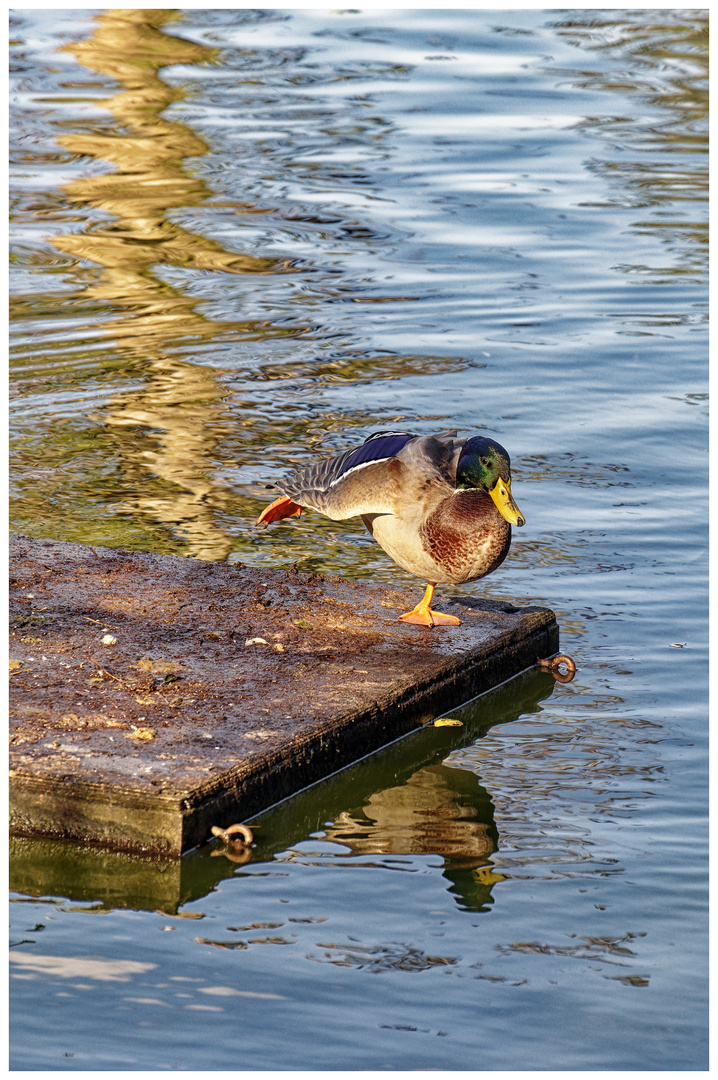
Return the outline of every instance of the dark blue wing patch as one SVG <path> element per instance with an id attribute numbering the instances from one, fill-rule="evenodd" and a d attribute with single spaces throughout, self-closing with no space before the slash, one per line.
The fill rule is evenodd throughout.
<path id="1" fill-rule="evenodd" d="M 369 437 L 362 445 L 349 453 L 332 479 L 332 486 L 344 477 L 347 473 L 365 465 L 378 461 L 386 460 L 396 455 L 414 435 L 406 432 L 377 432 Z"/>

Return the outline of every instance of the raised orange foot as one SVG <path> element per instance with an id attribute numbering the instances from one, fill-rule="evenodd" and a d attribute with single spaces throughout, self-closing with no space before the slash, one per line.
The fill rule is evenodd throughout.
<path id="1" fill-rule="evenodd" d="M 256 522 L 257 526 L 261 525 L 265 527 L 272 522 L 289 517 L 300 516 L 302 507 L 294 502 L 286 496 L 281 496 L 263 510 Z"/>

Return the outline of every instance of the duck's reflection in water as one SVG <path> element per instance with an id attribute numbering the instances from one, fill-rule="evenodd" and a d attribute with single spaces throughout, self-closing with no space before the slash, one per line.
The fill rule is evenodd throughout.
<path id="1" fill-rule="evenodd" d="M 487 792 L 479 784 L 474 774 L 442 765 L 436 765 L 418 770 L 406 783 L 373 794 L 359 812 L 344 811 L 327 831 L 327 838 L 344 843 L 356 853 L 438 853 L 455 867 L 472 868 L 483 864 L 496 847 L 497 833 L 493 817 L 493 806 Z"/>
<path id="2" fill-rule="evenodd" d="M 430 855 L 442 860 L 442 871 L 458 904 L 468 910 L 486 910 L 493 901 L 491 889 L 503 876 L 494 871 L 491 857 L 500 844 L 492 799 L 473 770 L 444 764 L 451 751 L 469 745 L 495 725 L 516 720 L 520 715 L 542 711 L 540 702 L 553 694 L 555 685 L 552 675 L 532 669 L 467 705 L 458 713 L 464 726 L 438 729 L 429 726 L 327 781 L 322 787 L 325 814 L 322 822 L 312 805 L 317 795 L 309 790 L 258 819 L 263 840 L 255 856 L 262 857 L 261 849 L 292 808 L 299 814 L 308 833 L 347 847 L 353 856 L 395 856 Z"/>
<path id="3" fill-rule="evenodd" d="M 445 875 L 451 882 L 451 891 L 458 894 L 463 906 L 476 910 L 491 902 L 490 887 L 496 877 L 492 873 L 489 857 L 497 848 L 498 836 L 491 799 L 472 772 L 437 764 L 419 769 L 401 784 L 374 792 L 359 809 L 342 811 L 326 829 L 326 838 L 349 847 L 354 854 L 431 854 L 443 858 Z"/>

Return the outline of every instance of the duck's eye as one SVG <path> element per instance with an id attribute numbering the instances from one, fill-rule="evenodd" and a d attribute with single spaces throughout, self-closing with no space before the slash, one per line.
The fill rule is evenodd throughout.
<path id="1" fill-rule="evenodd" d="M 481 462 L 483 466 L 488 466 L 489 462 L 488 463 L 488 458 L 482 456 L 481 461 Z"/>

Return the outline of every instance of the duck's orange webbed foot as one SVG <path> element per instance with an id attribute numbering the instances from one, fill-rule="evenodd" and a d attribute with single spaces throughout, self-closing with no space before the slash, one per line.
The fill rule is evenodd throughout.
<path id="1" fill-rule="evenodd" d="M 256 522 L 257 526 L 261 525 L 265 527 L 271 523 L 285 518 L 299 516 L 302 509 L 301 505 L 295 503 L 286 496 L 281 496 L 263 510 Z"/>
<path id="2" fill-rule="evenodd" d="M 399 620 L 415 624 L 428 626 L 441 625 L 460 625 L 460 620 L 454 616 L 442 614 L 432 610 L 430 605 L 435 587 L 433 584 L 428 584 L 423 598 L 411 612 L 399 616 Z"/>

